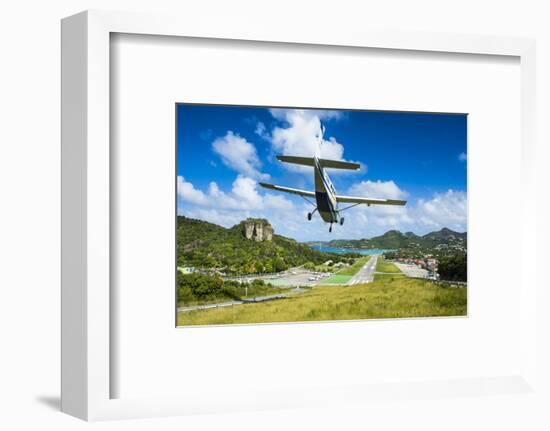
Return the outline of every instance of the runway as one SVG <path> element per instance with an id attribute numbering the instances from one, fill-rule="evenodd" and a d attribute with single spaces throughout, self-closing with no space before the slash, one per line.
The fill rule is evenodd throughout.
<path id="1" fill-rule="evenodd" d="M 376 267 L 378 256 L 372 256 L 369 260 L 353 277 L 353 278 L 348 281 L 347 285 L 351 285 L 368 283 L 373 281 L 374 274 Z"/>

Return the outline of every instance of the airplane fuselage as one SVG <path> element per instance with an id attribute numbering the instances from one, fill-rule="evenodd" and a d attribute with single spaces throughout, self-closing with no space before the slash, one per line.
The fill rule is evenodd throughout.
<path id="1" fill-rule="evenodd" d="M 312 211 L 307 213 L 307 220 L 311 221 L 315 212 L 319 212 L 323 221 L 330 224 L 329 232 L 332 232 L 332 225 L 336 223 L 343 225 L 345 220 L 340 214 L 344 211 L 361 204 L 369 205 L 405 205 L 406 201 L 393 199 L 371 198 L 359 196 L 343 196 L 337 195 L 336 191 L 325 169 L 340 169 L 357 171 L 361 168 L 359 163 L 342 160 L 335 160 L 319 158 L 320 151 L 323 140 L 324 127 L 320 125 L 319 133 L 317 136 L 317 149 L 314 157 L 310 157 L 286 155 L 278 155 L 277 159 L 283 162 L 304 166 L 312 167 L 314 171 L 314 176 L 315 190 L 311 191 L 281 186 L 260 182 L 261 186 L 268 189 L 301 196 L 303 198 L 315 207 Z M 337 204 L 341 202 L 352 204 L 340 209 Z M 308 200 L 315 197 L 316 205 Z"/>
<path id="2" fill-rule="evenodd" d="M 320 164 L 318 157 L 314 157 L 314 168 L 315 190 L 315 194 L 318 212 L 323 220 L 328 223 L 338 223 L 339 218 L 338 209 L 338 205 L 336 199 L 336 191 L 327 173 Z"/>

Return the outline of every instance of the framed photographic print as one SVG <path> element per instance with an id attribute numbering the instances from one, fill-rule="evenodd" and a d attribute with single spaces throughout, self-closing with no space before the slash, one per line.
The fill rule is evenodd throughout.
<path id="1" fill-rule="evenodd" d="M 467 114 L 459 114 L 208 105 L 180 103 L 176 107 L 177 147 L 177 326 L 240 323 L 257 323 L 467 315 Z"/>
<path id="2" fill-rule="evenodd" d="M 340 403 L 406 402 L 410 400 L 450 403 L 453 398 L 493 395 L 539 396 L 541 386 L 535 346 L 544 329 L 537 324 L 539 280 L 531 269 L 537 246 L 536 202 L 541 190 L 534 180 L 535 141 L 533 119 L 535 109 L 534 42 L 528 39 L 374 31 L 284 29 L 274 25 L 242 27 L 223 22 L 206 27 L 191 15 L 176 17 L 91 11 L 64 19 L 62 26 L 62 411 L 87 420 L 98 420 L 334 405 Z"/>

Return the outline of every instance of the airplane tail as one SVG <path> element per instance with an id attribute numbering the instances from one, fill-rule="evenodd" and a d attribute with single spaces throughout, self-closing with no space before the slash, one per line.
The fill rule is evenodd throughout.
<path id="1" fill-rule="evenodd" d="M 323 136 L 325 132 L 325 128 L 321 121 L 319 124 L 319 131 L 317 135 L 317 142 L 315 150 L 315 157 L 320 158 L 321 152 L 321 147 L 324 141 L 324 140 Z"/>
<path id="2" fill-rule="evenodd" d="M 348 170 L 356 170 L 360 169 L 360 165 L 356 163 L 341 161 L 325 159 L 319 159 L 320 165 L 324 168 L 328 168 Z M 300 165 L 314 167 L 314 158 L 310 157 L 288 156 L 277 156 L 277 159 L 283 162 Z"/>
<path id="3" fill-rule="evenodd" d="M 288 156 L 277 156 L 277 159 L 283 162 L 300 165 L 314 167 L 315 165 L 314 160 L 318 159 L 320 163 L 321 167 L 348 170 L 360 170 L 360 165 L 356 163 L 341 161 L 325 159 L 320 158 L 321 148 L 323 142 L 323 136 L 325 132 L 325 127 L 321 122 L 319 125 L 319 131 L 317 135 L 317 143 L 315 153 L 315 158 L 310 157 Z"/>

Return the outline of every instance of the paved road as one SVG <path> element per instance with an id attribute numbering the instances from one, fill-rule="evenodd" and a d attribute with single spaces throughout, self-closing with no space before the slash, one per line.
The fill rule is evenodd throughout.
<path id="1" fill-rule="evenodd" d="M 262 302 L 286 298 L 288 296 L 298 293 L 303 292 L 305 289 L 295 288 L 288 292 L 277 294 L 258 297 L 254 298 L 237 300 L 220 303 L 180 307 L 176 308 L 178 312 L 190 312 L 196 310 L 201 310 L 215 308 L 219 308 L 253 303 Z"/>
<path id="2" fill-rule="evenodd" d="M 306 286 L 313 286 L 319 283 L 318 277 L 320 273 L 313 271 L 305 270 L 300 267 L 295 267 L 283 272 L 273 274 L 257 275 L 253 275 L 238 277 L 223 277 L 227 280 L 234 280 L 242 282 L 250 282 L 256 279 L 260 279 L 267 283 L 271 283 L 275 286 L 283 287 Z M 329 274 L 321 274 L 325 276 L 329 276 Z M 314 278 L 314 281 L 309 279 Z"/>
<path id="3" fill-rule="evenodd" d="M 428 278 L 429 274 L 427 270 L 411 264 L 405 264 L 397 262 L 394 262 L 394 266 L 395 264 L 401 271 L 403 273 L 409 277 L 418 278 Z"/>
<path id="4" fill-rule="evenodd" d="M 378 256 L 372 256 L 369 260 L 353 277 L 353 278 L 348 281 L 347 285 L 351 285 L 367 283 L 372 282 L 377 262 Z"/>

